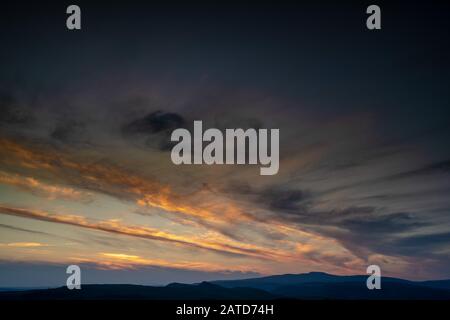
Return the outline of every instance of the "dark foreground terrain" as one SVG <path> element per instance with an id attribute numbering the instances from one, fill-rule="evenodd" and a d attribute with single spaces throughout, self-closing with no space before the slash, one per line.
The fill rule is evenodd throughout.
<path id="1" fill-rule="evenodd" d="M 198 284 L 183 284 L 173 283 L 166 286 L 114 285 L 101 284 L 82 285 L 82 290 L 69 290 L 65 287 L 43 289 L 0 292 L 0 300 L 132 300 L 265 300 L 294 299 L 317 300 L 450 300 L 450 280 L 416 282 L 400 279 L 383 277 L 381 283 L 381 290 L 368 290 L 366 286 L 367 276 L 339 276 L 322 273 L 315 272 L 304 274 L 281 275 L 241 280 L 236 280 L 205 282 Z"/>

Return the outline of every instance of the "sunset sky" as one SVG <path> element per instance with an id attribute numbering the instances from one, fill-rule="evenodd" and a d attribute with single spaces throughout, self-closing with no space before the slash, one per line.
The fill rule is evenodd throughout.
<path id="1" fill-rule="evenodd" d="M 65 26 L 67 3 L 40 3 L 4 6 L 0 21 L 0 245 L 0 286 L 63 285 L 66 279 L 65 266 L 78 263 L 88 282 L 159 284 L 175 281 L 188 282 L 259 275 L 321 271 L 338 274 L 364 274 L 369 263 L 381 266 L 382 274 L 415 279 L 450 278 L 450 203 L 449 6 L 432 1 L 406 7 L 400 4 L 383 7 L 383 29 L 369 32 L 365 26 L 365 4 L 354 6 L 345 1 L 341 4 L 262 5 L 146 5 L 141 2 L 104 5 L 79 2 L 82 12 L 82 31 L 68 31 Z M 170 133 L 177 128 L 192 128 L 193 120 L 202 120 L 205 128 L 280 128 L 280 170 L 276 176 L 260 176 L 259 165 L 174 165 L 170 158 Z"/>

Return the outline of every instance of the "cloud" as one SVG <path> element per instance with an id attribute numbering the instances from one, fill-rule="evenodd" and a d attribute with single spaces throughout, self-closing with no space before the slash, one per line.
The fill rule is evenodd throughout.
<path id="1" fill-rule="evenodd" d="M 223 266 L 216 264 L 197 261 L 170 261 L 162 259 L 147 258 L 140 256 L 121 253 L 101 252 L 98 257 L 83 259 L 84 258 L 73 259 L 77 262 L 86 263 L 93 263 L 98 265 L 101 267 L 111 269 L 135 269 L 144 266 L 148 266 L 187 270 L 193 270 L 207 272 L 237 272 L 235 271 L 244 272 L 254 272 L 257 271 L 248 266 L 240 266 L 236 265 L 230 268 L 224 268 Z"/>
<path id="2" fill-rule="evenodd" d="M 320 195 L 307 191 L 277 184 L 260 188 L 251 187 L 246 184 L 232 184 L 226 188 L 237 198 L 250 200 L 257 206 L 267 209 L 269 213 L 266 218 L 268 223 L 280 222 L 302 230 L 306 230 L 327 238 L 334 239 L 351 252 L 364 259 L 374 253 L 380 253 L 398 255 L 412 253 L 406 250 L 394 250 L 399 234 L 411 233 L 428 226 L 430 222 L 422 221 L 408 212 L 390 212 L 383 208 L 379 208 L 375 206 L 354 206 L 325 209 L 316 203 L 321 200 Z M 325 255 L 313 249 L 305 255 L 309 258 L 318 261 L 326 261 L 339 265 L 346 261 L 355 261 L 349 256 Z"/>
<path id="3" fill-rule="evenodd" d="M 24 232 L 34 234 L 49 236 L 51 236 L 51 234 L 45 232 L 33 230 L 22 228 L 17 227 L 9 225 L 1 224 L 0 225 L 1 229 L 2 228 L 11 230 Z"/>
<path id="4" fill-rule="evenodd" d="M 91 244 L 92 242 L 87 241 L 83 241 L 76 239 L 59 235 L 48 233 L 46 232 L 33 230 L 4 224 L 0 224 L 0 228 L 27 233 L 34 235 L 49 237 L 60 239 L 67 240 L 71 242 L 76 242 L 81 243 L 85 242 Z"/>
<path id="5" fill-rule="evenodd" d="M 386 178 L 386 179 L 390 180 L 408 178 L 416 176 L 418 176 L 436 174 L 446 174 L 450 173 L 450 160 L 445 160 L 441 161 L 435 162 L 434 163 L 427 165 L 417 169 L 406 171 L 396 174 L 390 176 Z"/>
<path id="6" fill-rule="evenodd" d="M 326 237 L 333 238 L 359 257 L 366 259 L 372 253 L 397 254 L 407 254 L 407 252 L 399 250 L 394 252 L 392 249 L 396 244 L 396 240 L 399 234 L 413 232 L 419 230 L 423 227 L 428 226 L 428 223 L 419 220 L 408 213 L 402 212 L 390 212 L 384 213 L 374 207 L 366 206 L 327 210 L 318 210 L 311 207 L 306 210 L 301 210 L 296 213 L 290 210 L 287 214 L 278 213 L 278 217 L 299 225 L 308 230 L 312 230 Z"/>
<path id="7" fill-rule="evenodd" d="M 15 242 L 13 243 L 0 243 L 0 246 L 6 247 L 23 248 L 28 248 L 45 247 L 49 245 L 45 244 L 36 242 Z"/>
<path id="8" fill-rule="evenodd" d="M 157 208 L 165 211 L 181 214 L 210 228 L 216 227 L 216 231 L 224 231 L 223 225 L 232 222 L 247 222 L 258 219 L 235 204 L 225 199 L 220 195 L 203 188 L 189 192 L 178 193 L 170 184 L 163 183 L 152 177 L 145 177 L 125 168 L 113 164 L 109 161 L 103 160 L 94 162 L 83 159 L 78 159 L 47 145 L 42 146 L 38 149 L 9 139 L 0 139 L 3 148 L 0 152 L 5 154 L 4 160 L 7 166 L 20 167 L 16 170 L 30 169 L 33 174 L 39 174 L 50 173 L 55 180 L 59 180 L 76 188 L 104 194 L 120 199 L 133 202 L 142 207 Z"/>
<path id="9" fill-rule="evenodd" d="M 412 179 L 429 175 L 437 175 L 448 174 L 450 171 L 450 160 L 441 160 L 433 163 L 409 170 L 397 170 L 401 172 L 396 172 L 392 174 L 378 176 L 362 180 L 356 182 L 337 186 L 326 191 L 329 193 L 340 191 L 368 187 L 379 184 L 394 183 L 404 179 Z M 387 195 L 392 197 L 395 195 Z"/>
<path id="10" fill-rule="evenodd" d="M 86 145 L 89 144 L 89 139 L 86 132 L 86 125 L 82 122 L 69 119 L 64 119 L 66 120 L 59 121 L 54 128 L 50 131 L 50 137 L 55 140 L 65 144 L 79 145 L 84 144 Z"/>
<path id="11" fill-rule="evenodd" d="M 70 225 L 90 229 L 140 238 L 160 241 L 177 244 L 196 249 L 202 249 L 222 254 L 242 256 L 264 259 L 283 259 L 290 258 L 289 254 L 270 249 L 248 244 L 242 244 L 235 242 L 228 241 L 223 238 L 216 241 L 210 237 L 206 238 L 198 236 L 184 236 L 170 233 L 156 229 L 147 227 L 132 226 L 121 224 L 116 221 L 99 221 L 89 220 L 81 216 L 57 214 L 50 213 L 43 211 L 31 210 L 0 205 L 0 213 L 4 214 L 50 222 Z"/>
<path id="12" fill-rule="evenodd" d="M 278 184 L 275 184 L 262 187 L 254 187 L 247 183 L 242 183 L 234 181 L 226 185 L 221 191 L 232 196 L 237 198 L 250 200 L 254 203 L 271 210 L 285 212 L 297 212 L 311 200 L 311 196 L 310 192 L 287 186 Z"/>
<path id="13" fill-rule="evenodd" d="M 171 131 L 184 125 L 185 122 L 183 117 L 178 114 L 174 113 L 159 111 L 155 111 L 142 118 L 134 120 L 123 127 L 123 131 L 128 134 L 153 134 L 158 133 L 164 131 Z"/>
<path id="14" fill-rule="evenodd" d="M 175 129 L 184 127 L 186 125 L 185 120 L 182 116 L 176 113 L 166 112 L 158 110 L 147 115 L 141 118 L 136 119 L 126 124 L 122 128 L 122 132 L 126 137 L 134 139 L 139 137 L 144 140 L 146 146 L 153 147 L 163 151 L 170 150 L 173 144 L 170 138 L 171 132 Z"/>
<path id="15" fill-rule="evenodd" d="M 390 234 L 408 231 L 428 225 L 426 223 L 418 221 L 411 216 L 411 214 L 401 212 L 394 213 L 356 217 L 342 220 L 339 225 L 350 231 L 361 234 L 371 233 L 369 232 L 375 233 L 379 236 L 382 234 Z"/>
<path id="16" fill-rule="evenodd" d="M 301 210 L 305 210 L 306 203 L 309 199 L 309 194 L 303 190 L 287 188 L 279 185 L 274 185 L 276 186 L 271 186 L 263 190 L 258 197 L 257 200 L 259 203 L 263 203 L 270 209 L 275 211 L 290 212 L 298 212 Z"/>
<path id="17" fill-rule="evenodd" d="M 5 184 L 11 185 L 30 192 L 38 196 L 45 197 L 49 199 L 55 199 L 57 198 L 69 200 L 73 200 L 85 202 L 90 202 L 93 198 L 92 194 L 85 192 L 79 191 L 69 187 L 59 186 L 47 184 L 36 179 L 31 177 L 26 177 L 16 174 L 11 174 L 4 172 L 0 172 L 0 183 Z"/>
<path id="18" fill-rule="evenodd" d="M 30 112 L 21 106 L 18 102 L 12 95 L 8 94 L 0 94 L 0 123 L 7 125 L 27 125 L 31 124 L 34 120 L 34 118 Z"/>
<path id="19" fill-rule="evenodd" d="M 450 256 L 450 252 L 448 250 L 450 243 L 450 232 L 441 232 L 437 233 L 433 233 L 416 235 L 404 237 L 401 238 L 396 241 L 394 247 L 399 248 L 403 251 L 407 250 L 411 253 L 421 253 L 430 254 L 434 251 L 435 253 L 444 250 L 444 255 Z"/>
<path id="20" fill-rule="evenodd" d="M 258 184 L 230 183 L 230 178 L 224 174 L 221 181 L 211 180 L 197 187 L 186 184 L 186 188 L 175 188 L 171 182 L 172 174 L 167 177 L 158 173 L 153 175 L 140 174 L 135 170 L 114 164 L 114 157 L 93 160 L 48 144 L 36 146 L 25 140 L 20 141 L 3 138 L 1 142 L 3 147 L 0 153 L 9 155 L 1 158 L 6 167 L 19 172 L 25 170 L 30 176 L 51 175 L 51 179 L 77 190 L 106 194 L 116 198 L 137 204 L 144 212 L 147 207 L 161 209 L 161 215 L 178 224 L 189 225 L 203 237 L 184 237 L 177 232 L 162 235 L 152 228 L 142 231 L 139 227 L 103 221 L 86 221 L 76 226 L 166 242 L 173 242 L 183 246 L 229 255 L 279 262 L 288 261 L 321 264 L 328 263 L 329 268 L 352 269 L 372 254 L 377 253 L 400 257 L 404 254 L 413 254 L 405 249 L 393 250 L 399 234 L 415 232 L 428 225 L 411 213 L 391 210 L 373 205 L 361 205 L 324 202 L 324 192 L 314 192 L 312 188 L 303 188 L 291 183 Z M 309 251 L 293 251 L 295 242 L 312 245 Z M 193 181 L 201 178 L 193 175 Z M 335 252 L 326 252 L 332 247 Z"/>

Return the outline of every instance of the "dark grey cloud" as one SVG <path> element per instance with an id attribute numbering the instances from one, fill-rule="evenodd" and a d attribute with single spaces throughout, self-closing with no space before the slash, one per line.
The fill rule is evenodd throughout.
<path id="1" fill-rule="evenodd" d="M 185 118 L 176 113 L 162 111 L 158 110 L 140 118 L 135 119 L 128 123 L 122 126 L 122 132 L 125 137 L 129 138 L 142 140 L 146 146 L 156 148 L 163 151 L 167 151 L 171 149 L 174 143 L 170 139 L 170 135 L 174 129 L 185 127 L 186 123 Z"/>
<path id="2" fill-rule="evenodd" d="M 385 254 L 390 256 L 407 257 L 412 263 L 416 267 L 422 263 L 428 267 L 430 273 L 436 272 L 440 274 L 447 275 L 447 271 L 450 266 L 450 254 L 447 249 L 450 244 L 450 233 L 446 232 L 431 233 L 416 235 L 404 235 L 394 228 L 391 232 L 375 229 L 366 232 L 336 235 L 336 238 L 348 248 L 363 258 L 367 257 L 368 251 L 378 253 Z"/>
<path id="3" fill-rule="evenodd" d="M 272 210 L 286 212 L 297 212 L 311 200 L 311 196 L 310 192 L 281 185 L 271 185 L 261 188 L 256 188 L 245 182 L 232 181 L 223 188 L 222 192 L 228 193 L 235 197 L 244 197 L 258 204 Z"/>
<path id="4" fill-rule="evenodd" d="M 174 130 L 183 126 L 185 122 L 184 118 L 178 114 L 174 113 L 166 112 L 158 110 L 149 114 L 142 118 L 136 119 L 129 123 L 123 126 L 123 132 L 126 134 L 146 134 L 153 134 L 165 131 L 165 132 Z"/>
<path id="5" fill-rule="evenodd" d="M 411 214 L 403 212 L 396 212 L 384 215 L 378 215 L 362 216 L 358 218 L 343 219 L 340 223 L 340 226 L 348 230 L 358 234 L 375 233 L 379 235 L 396 233 L 408 231 L 426 225 L 426 223 L 418 221 L 411 216 Z"/>
<path id="6" fill-rule="evenodd" d="M 80 241 L 80 240 L 62 236 L 57 235 L 41 231 L 32 230 L 30 229 L 13 226 L 12 225 L 0 224 L 0 228 L 17 231 L 37 235 L 43 235 L 49 237 L 55 238 L 62 239 L 74 242 L 83 243 L 83 242 L 88 243 L 87 241 Z"/>
<path id="7" fill-rule="evenodd" d="M 261 189 L 257 189 L 248 184 L 231 183 L 227 189 L 232 195 L 241 199 L 245 198 L 254 204 L 269 211 L 268 218 L 282 221 L 300 229 L 312 232 L 327 237 L 335 239 L 344 247 L 357 256 L 364 260 L 374 253 L 380 254 L 401 255 L 409 254 L 415 256 L 406 248 L 401 251 L 401 246 L 397 246 L 397 240 L 400 234 L 414 232 L 425 226 L 429 226 L 427 222 L 422 221 L 410 213 L 406 212 L 391 212 L 384 208 L 379 208 L 375 206 L 359 206 L 339 207 L 328 209 L 319 209 L 317 202 L 321 200 L 316 193 L 281 185 L 274 185 Z M 344 267 L 350 260 L 340 257 L 326 257 L 314 251 L 305 255 L 318 262 L 330 263 Z M 442 258 L 434 256 L 434 260 Z"/>
<path id="8" fill-rule="evenodd" d="M 316 251 L 312 251 L 308 252 L 305 252 L 304 255 L 313 261 L 317 263 L 329 265 L 328 264 L 345 268 L 347 263 L 348 263 L 352 262 L 352 258 L 347 256 L 341 256 L 325 255 L 320 252 Z"/>
<path id="9" fill-rule="evenodd" d="M 226 188 L 234 197 L 243 198 L 270 212 L 270 218 L 287 222 L 304 230 L 308 230 L 335 239 L 352 252 L 365 260 L 370 253 L 392 254 L 396 255 L 411 254 L 410 250 L 404 245 L 397 245 L 399 235 L 411 233 L 429 225 L 429 223 L 408 212 L 398 212 L 374 206 L 357 206 L 339 207 L 328 209 L 319 209 L 317 203 L 320 199 L 319 195 L 313 192 L 281 185 L 273 185 L 261 189 L 257 189 L 247 184 L 232 183 Z M 430 242 L 430 246 L 436 245 Z"/>
<path id="10" fill-rule="evenodd" d="M 23 228 L 13 226 L 4 224 L 0 224 L 0 228 L 2 228 L 10 230 L 19 231 L 34 234 L 44 235 L 49 236 L 53 236 L 50 234 L 45 232 L 39 231 Z"/>
<path id="11" fill-rule="evenodd" d="M 10 94 L 0 94 L 0 123 L 7 125 L 27 125 L 31 124 L 34 120 L 34 118 L 30 112 L 30 111 L 25 108 L 19 104 L 15 97 Z"/>
<path id="12" fill-rule="evenodd" d="M 450 246 L 450 232 L 443 232 L 439 233 L 427 234 L 420 235 L 416 235 L 403 238 L 396 241 L 395 245 L 399 247 L 404 249 L 408 249 L 412 250 L 416 252 L 418 251 L 429 250 L 437 247 L 444 248 Z"/>
<path id="13" fill-rule="evenodd" d="M 307 192 L 301 190 L 284 188 L 278 186 L 274 186 L 266 189 L 262 191 L 258 198 L 259 203 L 263 203 L 271 209 L 271 210 L 280 211 L 287 213 L 292 213 L 303 212 L 307 210 L 309 195 Z"/>
<path id="14" fill-rule="evenodd" d="M 384 213 L 376 207 L 364 206 L 362 207 L 352 207 L 327 211 L 319 211 L 311 210 L 297 214 L 293 220 L 291 213 L 289 220 L 302 226 L 326 236 L 334 238 L 351 251 L 356 254 L 362 253 L 362 257 L 367 258 L 367 252 L 390 254 L 394 253 L 399 254 L 403 253 L 396 250 L 396 240 L 399 234 L 412 232 L 420 229 L 420 228 L 429 225 L 406 212 L 390 212 Z"/>
<path id="15" fill-rule="evenodd" d="M 450 173 L 450 161 L 448 158 L 447 160 L 439 161 L 416 169 L 403 172 L 388 177 L 389 180 L 407 178 L 411 177 L 424 175 Z"/>
<path id="16" fill-rule="evenodd" d="M 415 218 L 410 214 L 402 212 L 395 212 L 384 214 L 368 214 L 350 218 L 340 217 L 331 217 L 323 216 L 320 225 L 317 219 L 316 225 L 307 225 L 305 226 L 325 236 L 334 238 L 350 251 L 361 258 L 366 259 L 372 254 L 381 254 L 393 256 L 419 256 L 418 252 L 413 253 L 408 248 L 397 245 L 398 240 L 401 235 L 415 232 L 428 224 Z"/>
<path id="17" fill-rule="evenodd" d="M 312 208 L 301 207 L 299 211 L 295 212 L 291 210 L 287 213 L 280 211 L 276 213 L 278 217 L 310 228 L 321 232 L 328 233 L 328 229 L 322 227 L 333 227 L 338 228 L 348 234 L 364 238 L 365 235 L 372 234 L 376 237 L 382 238 L 386 235 L 388 236 L 403 232 L 411 231 L 427 225 L 427 223 L 420 221 L 409 213 L 401 212 L 393 212 L 383 213 L 377 207 L 363 206 L 357 206 L 339 209 L 325 210 L 319 210 Z"/>
<path id="18" fill-rule="evenodd" d="M 416 179 L 418 184 L 420 179 L 427 176 L 440 177 L 447 176 L 450 172 L 450 160 L 440 160 L 411 170 L 407 170 L 386 176 L 381 176 L 373 179 L 369 179 L 354 183 L 335 187 L 322 193 L 322 196 L 328 193 L 339 192 L 352 189 L 357 193 L 359 188 L 369 187 L 370 188 L 376 185 L 386 185 L 386 183 L 396 183 L 406 179 Z M 448 191 L 448 181 L 433 188 L 425 189 L 421 188 L 416 190 L 406 191 L 401 191 L 404 187 L 400 187 L 394 192 L 391 190 L 386 192 L 384 191 L 369 196 L 365 196 L 358 198 L 361 200 L 385 201 L 393 203 L 397 201 L 422 198 L 423 199 L 434 196 L 444 196 Z"/>
<path id="19" fill-rule="evenodd" d="M 86 126 L 83 122 L 74 120 L 67 119 L 59 122 L 57 124 L 54 128 L 50 133 L 51 138 L 65 144 L 86 144 L 89 140 L 86 133 Z"/>

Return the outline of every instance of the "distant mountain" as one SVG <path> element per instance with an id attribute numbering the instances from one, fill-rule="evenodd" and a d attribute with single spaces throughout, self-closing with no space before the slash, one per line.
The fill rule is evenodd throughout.
<path id="1" fill-rule="evenodd" d="M 272 293 L 290 297 L 290 298 L 314 300 L 321 299 L 358 300 L 450 300 L 450 291 L 448 290 L 431 288 L 409 283 L 384 281 L 381 290 L 368 290 L 365 283 L 355 282 L 313 283 L 306 283 L 299 285 L 293 285 L 281 286 L 271 291 Z"/>
<path id="2" fill-rule="evenodd" d="M 443 289 L 450 290 L 450 280 L 435 280 L 431 281 L 425 281 L 421 282 L 422 285 L 433 288 Z"/>
<path id="3" fill-rule="evenodd" d="M 368 300 L 377 299 L 390 300 L 394 299 L 407 300 L 413 299 L 438 300 L 446 300 L 450 299 L 450 280 L 422 281 L 411 281 L 398 278 L 386 277 L 382 277 L 381 282 L 381 290 L 368 290 L 366 285 L 367 275 L 338 276 L 321 272 L 312 272 L 303 274 L 289 274 L 238 280 L 213 281 L 212 283 L 228 288 L 232 288 L 249 287 L 263 290 L 279 296 L 298 299 L 315 299 Z"/>
<path id="4" fill-rule="evenodd" d="M 239 280 L 204 282 L 197 284 L 187 284 L 173 283 L 166 286 L 112 285 L 82 285 L 82 290 L 69 290 L 65 287 L 46 289 L 8 292 L 0 292 L 0 300 L 97 300 L 102 299 L 117 300 L 254 300 L 289 299 L 322 300 L 326 299 L 335 300 L 450 300 L 450 280 L 425 281 L 419 282 L 387 277 L 381 278 L 381 290 L 368 290 L 366 286 L 367 275 L 340 276 L 317 272 L 302 274 L 289 274 Z"/>
<path id="5" fill-rule="evenodd" d="M 244 287 L 258 288 L 263 290 L 272 291 L 282 286 L 290 286 L 311 283 L 362 283 L 366 286 L 367 275 L 360 275 L 342 276 L 334 275 L 322 272 L 309 272 L 311 273 L 297 274 L 292 274 L 276 275 L 264 277 L 236 280 L 211 281 L 211 283 L 219 285 L 227 288 Z M 396 282 L 401 283 L 408 283 L 410 281 L 397 278 L 383 277 L 382 281 Z"/>
<path id="6" fill-rule="evenodd" d="M 82 285 L 81 290 L 70 290 L 65 287 L 50 289 L 9 292 L 0 292 L 0 300 L 207 300 L 240 300 L 244 299 L 257 300 L 265 300 L 277 298 L 276 295 L 258 289 L 250 288 L 226 288 L 206 282 L 194 285 L 173 283 L 163 287 L 132 285 Z"/>
<path id="7" fill-rule="evenodd" d="M 17 291 L 25 291 L 41 289 L 48 289 L 49 287 L 45 286 L 47 287 L 0 287 L 0 292 Z"/>

